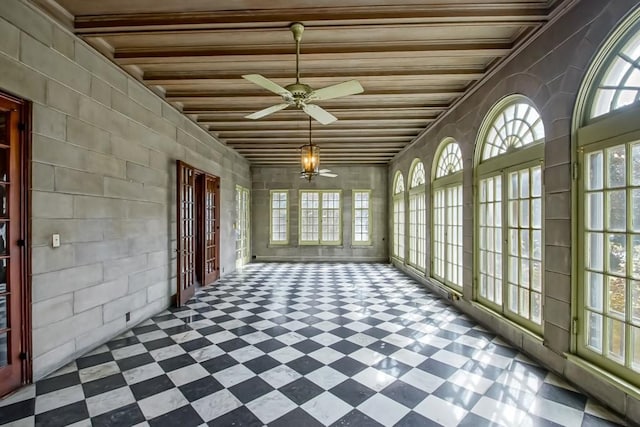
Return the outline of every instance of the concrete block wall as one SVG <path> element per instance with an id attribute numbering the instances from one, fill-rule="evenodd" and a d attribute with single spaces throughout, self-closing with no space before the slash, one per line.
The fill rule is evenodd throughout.
<path id="1" fill-rule="evenodd" d="M 411 163 L 417 157 L 423 161 L 427 176 L 431 176 L 434 155 L 439 144 L 445 137 L 453 137 L 460 145 L 464 160 L 463 194 L 464 274 L 464 296 L 456 305 L 505 337 L 551 369 L 568 377 L 576 384 L 630 419 L 632 414 L 640 414 L 640 390 L 611 392 L 611 382 L 581 365 L 569 361 L 566 355 L 572 351 L 574 337 L 571 332 L 573 303 L 572 284 L 572 230 L 575 225 L 572 219 L 572 115 L 583 77 L 602 44 L 610 33 L 638 3 L 634 0 L 619 0 L 608 2 L 596 0 L 582 0 L 469 96 L 391 162 L 387 181 L 390 189 L 395 172 L 399 170 L 407 177 Z M 495 103 L 504 97 L 515 93 L 525 95 L 533 101 L 540 113 L 545 127 L 544 187 L 544 338 L 540 340 L 473 302 L 474 255 L 473 217 L 474 213 L 474 181 L 473 162 L 477 135 L 483 119 Z M 427 221 L 431 224 L 430 207 L 430 184 L 426 183 Z M 432 286 L 429 268 L 419 279 Z M 395 265 L 413 275 L 417 273 L 395 259 Z M 392 230 L 392 217 L 387 226 Z M 392 208 L 391 196 L 387 205 Z M 428 249 L 427 258 L 432 257 Z"/>
<path id="2" fill-rule="evenodd" d="M 387 244 L 387 166 L 363 166 L 341 167 L 323 164 L 321 168 L 329 168 L 339 176 L 335 178 L 314 177 L 311 182 L 299 178 L 299 168 L 267 167 L 252 167 L 252 255 L 259 261 L 388 261 Z M 311 246 L 298 244 L 299 192 L 302 189 L 342 190 L 342 244 L 337 246 Z M 371 216 L 372 225 L 371 246 L 352 245 L 352 193 L 353 189 L 362 190 L 371 190 Z M 289 243 L 285 245 L 270 245 L 270 190 L 281 190 L 288 189 L 289 201 Z"/>
<path id="3" fill-rule="evenodd" d="M 235 184 L 250 186 L 250 170 L 246 160 L 217 141 L 209 134 L 80 40 L 19 0 L 3 0 L 0 12 L 0 89 L 33 102 L 31 247 L 32 261 L 34 379 L 38 378 L 138 322 L 166 308 L 176 288 L 175 161 L 179 159 L 221 178 L 221 270 L 226 274 L 235 268 L 234 198 Z M 62 246 L 51 248 L 52 233 L 60 233 Z M 130 311 L 131 321 L 124 321 Z"/>

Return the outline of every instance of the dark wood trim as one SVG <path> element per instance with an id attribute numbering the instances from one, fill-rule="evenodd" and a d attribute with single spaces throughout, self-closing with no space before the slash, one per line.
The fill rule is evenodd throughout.
<path id="1" fill-rule="evenodd" d="M 0 98 L 14 104 L 18 114 L 17 121 L 17 145 L 15 152 L 10 153 L 14 158 L 14 167 L 18 169 L 19 178 L 18 211 L 16 216 L 10 214 L 12 218 L 20 222 L 18 236 L 11 236 L 11 231 L 7 230 L 9 237 L 7 244 L 10 249 L 11 259 L 15 258 L 19 265 L 17 275 L 20 281 L 18 290 L 19 298 L 19 326 L 15 329 L 19 329 L 18 353 L 25 355 L 20 358 L 20 384 L 26 384 L 33 381 L 32 329 L 31 245 L 31 228 L 29 223 L 31 216 L 31 158 L 32 106 L 31 102 L 4 92 L 0 92 Z M 11 353 L 16 354 L 14 350 L 10 349 Z M 8 209 L 12 209 L 10 204 Z"/>
<path id="2" fill-rule="evenodd" d="M 180 160 L 176 160 L 176 226 L 178 227 L 176 235 L 177 269 L 177 291 L 173 303 L 177 306 L 184 304 L 188 298 L 182 294 L 183 290 L 182 270 L 183 266 L 181 239 L 181 199 L 180 193 L 183 186 L 182 171 L 183 168 L 190 169 L 194 174 L 194 213 L 195 217 L 194 236 L 196 236 L 194 244 L 195 248 L 194 261 L 197 264 L 194 266 L 195 274 L 194 282 L 199 282 L 200 286 L 205 286 L 211 283 L 207 280 L 206 267 L 206 260 L 204 233 L 204 225 L 205 219 L 204 210 L 206 206 L 204 199 L 206 192 L 206 182 L 207 178 L 213 179 L 218 183 L 215 195 L 216 199 L 216 231 L 215 235 L 216 243 L 216 252 L 215 256 L 218 272 L 214 280 L 219 277 L 219 264 L 220 260 L 219 237 L 219 202 L 220 198 L 219 189 L 220 178 L 216 176 L 194 167 Z M 190 291 L 187 294 L 190 299 Z"/>
<path id="3" fill-rule="evenodd" d="M 25 241 L 23 256 L 23 330 L 23 349 L 27 354 L 27 358 L 24 362 L 23 379 L 23 383 L 27 384 L 33 382 L 33 343 L 32 338 L 33 334 L 32 323 L 32 249 L 31 245 L 32 239 L 32 228 L 29 222 L 32 217 L 32 129 L 32 102 L 25 102 L 23 105 L 23 122 L 25 125 L 25 130 L 21 133 L 22 181 L 23 188 L 22 195 L 22 231 Z"/>

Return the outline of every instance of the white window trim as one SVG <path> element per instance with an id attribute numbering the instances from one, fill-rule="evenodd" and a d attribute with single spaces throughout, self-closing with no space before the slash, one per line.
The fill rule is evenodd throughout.
<path id="1" fill-rule="evenodd" d="M 334 189 L 332 190 L 299 190 L 299 207 L 298 211 L 299 219 L 298 233 L 299 239 L 299 245 L 304 246 L 338 246 L 342 245 L 342 226 L 343 222 L 342 213 L 342 189 Z M 339 222 L 338 227 L 339 230 L 338 235 L 338 240 L 334 241 L 329 241 L 323 240 L 322 231 L 322 193 L 338 193 L 339 197 L 338 209 L 339 213 L 338 218 Z M 302 193 L 316 193 L 319 195 L 318 200 L 318 240 L 302 240 Z"/>
<path id="2" fill-rule="evenodd" d="M 372 211 L 373 213 L 372 205 L 371 190 L 354 189 L 352 192 L 352 245 L 357 246 L 370 246 L 372 242 Z M 356 208 L 356 193 L 364 193 L 368 195 L 368 207 L 365 209 L 368 211 L 367 222 L 367 240 L 363 241 L 356 241 L 355 239 L 356 233 L 355 226 L 356 228 L 355 217 L 356 210 L 365 210 L 362 208 Z"/>
<path id="3" fill-rule="evenodd" d="M 270 191 L 270 216 L 269 220 L 270 236 L 270 245 L 289 245 L 289 234 L 290 236 L 289 227 L 290 224 L 289 219 L 289 209 L 290 201 L 289 190 L 285 189 L 274 189 Z M 273 197 L 275 193 L 284 193 L 286 196 L 285 219 L 285 234 L 286 238 L 283 240 L 273 240 L 273 214 L 274 210 L 273 203 Z"/>

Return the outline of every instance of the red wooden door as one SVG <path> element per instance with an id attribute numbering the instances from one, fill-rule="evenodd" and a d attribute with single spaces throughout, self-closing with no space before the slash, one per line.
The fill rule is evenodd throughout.
<path id="1" fill-rule="evenodd" d="M 204 189 L 204 201 L 203 205 L 204 209 L 204 264 L 205 270 L 203 286 L 211 283 L 219 278 L 219 179 L 210 175 L 206 175 Z"/>
<path id="2" fill-rule="evenodd" d="M 24 201 L 25 197 L 22 172 L 22 143 L 20 127 L 25 130 L 26 108 L 23 104 L 0 95 L 0 396 L 12 391 L 28 380 L 30 374 L 28 356 L 28 334 L 25 330 L 30 327 L 28 320 L 29 315 L 26 291 L 23 286 L 24 280 L 25 241 L 24 236 Z"/>
<path id="3" fill-rule="evenodd" d="M 177 297 L 176 301 L 178 306 L 184 305 L 195 293 L 196 285 L 196 193 L 195 182 L 196 184 L 196 173 L 195 169 L 178 160 L 177 165 L 177 274 Z"/>

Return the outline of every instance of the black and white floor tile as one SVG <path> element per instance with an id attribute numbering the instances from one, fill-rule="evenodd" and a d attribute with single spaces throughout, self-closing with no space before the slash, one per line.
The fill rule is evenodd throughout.
<path id="1" fill-rule="evenodd" d="M 185 308 L 167 310 L 35 384 L 24 388 L 0 402 L 0 425 L 31 426 L 235 426 L 433 426 L 442 425 L 569 426 L 624 425 L 623 421 L 535 363 L 400 272 L 385 264 L 252 264 L 199 292 Z"/>

